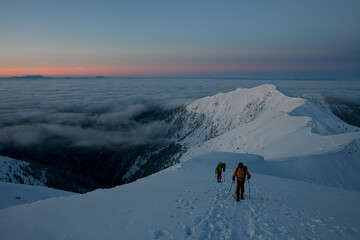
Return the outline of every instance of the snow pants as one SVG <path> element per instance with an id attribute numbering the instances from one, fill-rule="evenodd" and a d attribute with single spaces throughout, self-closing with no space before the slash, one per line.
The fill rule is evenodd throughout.
<path id="1" fill-rule="evenodd" d="M 221 176 L 221 171 L 217 171 L 217 181 L 220 182 L 222 177 Z"/>
<path id="2" fill-rule="evenodd" d="M 238 199 L 241 191 L 241 198 L 243 198 L 244 192 L 244 188 L 245 180 L 246 179 L 242 180 L 237 179 L 236 194 Z"/>

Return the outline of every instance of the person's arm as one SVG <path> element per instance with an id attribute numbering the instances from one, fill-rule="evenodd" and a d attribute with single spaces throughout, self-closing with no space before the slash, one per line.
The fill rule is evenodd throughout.
<path id="1" fill-rule="evenodd" d="M 235 177 L 237 174 L 237 172 L 238 168 L 236 168 L 234 172 L 232 180 L 235 181 Z"/>
<path id="2" fill-rule="evenodd" d="M 247 169 L 246 170 L 246 174 L 248 179 L 252 178 L 251 177 L 251 175 Z"/>

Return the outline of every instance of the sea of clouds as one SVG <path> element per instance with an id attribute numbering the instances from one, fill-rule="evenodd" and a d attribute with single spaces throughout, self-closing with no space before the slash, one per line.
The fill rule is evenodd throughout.
<path id="1" fill-rule="evenodd" d="M 47 78 L 43 79 L 0 79 L 0 149 L 11 144 L 14 147 L 31 148 L 57 142 L 70 147 L 84 147 L 115 148 L 129 146 L 147 145 L 166 141 L 166 123 L 160 115 L 200 97 L 213 95 L 220 92 L 228 92 L 240 87 L 252 87 L 267 83 L 275 84 L 278 89 L 291 96 L 299 96 L 309 93 L 317 93 L 341 100 L 360 104 L 360 81 L 290 80 L 263 80 L 255 79 L 249 80 L 227 79 L 184 79 L 180 78 L 172 79 L 144 79 L 104 78 L 99 79 L 71 78 L 66 79 L 56 78 Z"/>

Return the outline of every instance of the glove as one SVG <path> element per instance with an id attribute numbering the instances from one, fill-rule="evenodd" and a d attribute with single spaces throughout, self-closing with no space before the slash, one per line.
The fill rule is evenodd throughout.
<path id="1" fill-rule="evenodd" d="M 232 179 L 232 181 L 235 181 L 235 176 L 233 176 Z"/>
<path id="2" fill-rule="evenodd" d="M 251 177 L 251 175 L 250 175 L 247 177 L 248 181 Z"/>

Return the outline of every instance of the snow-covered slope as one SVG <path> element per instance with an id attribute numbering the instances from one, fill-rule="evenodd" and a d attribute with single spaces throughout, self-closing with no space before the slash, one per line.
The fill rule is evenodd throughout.
<path id="1" fill-rule="evenodd" d="M 286 96 L 280 92 L 272 85 L 264 85 L 251 89 L 238 89 L 232 92 L 219 94 L 194 101 L 187 106 L 175 119 L 175 123 L 179 123 L 179 130 L 175 136 L 184 148 L 184 152 L 180 160 L 185 161 L 198 155 L 210 152 L 225 152 L 254 154 L 262 156 L 268 165 L 255 166 L 257 172 L 275 176 L 280 176 L 304 181 L 360 191 L 360 181 L 357 176 L 360 171 L 360 129 L 347 124 L 335 116 L 322 102 L 310 101 L 303 98 L 295 98 Z"/>
<path id="2" fill-rule="evenodd" d="M 360 209 L 358 205 L 360 193 L 280 178 L 255 174 L 249 166 L 252 177 L 250 184 L 246 184 L 245 201 L 235 202 L 232 195 L 234 191 L 230 178 L 239 160 L 250 166 L 256 157 L 251 155 L 212 153 L 198 157 L 133 183 L 106 190 L 99 190 L 81 195 L 76 195 L 65 198 L 51 199 L 0 210 L 0 233 L 2 239 L 38 239 L 135 239 L 257 239 L 360 239 Z M 218 184 L 214 180 L 214 169 L 220 159 L 227 163 L 226 182 Z M 227 195 L 231 187 L 231 194 Z"/>
<path id="3" fill-rule="evenodd" d="M 328 109 L 301 98 L 294 98 L 288 97 L 278 91 L 274 85 L 263 85 L 258 87 L 249 89 L 238 89 L 229 93 L 221 93 L 211 97 L 200 99 L 189 104 L 186 108 L 185 114 L 181 112 L 183 125 L 177 136 L 186 151 L 181 160 L 185 160 L 202 153 L 218 151 L 261 154 L 266 160 L 277 161 L 283 158 L 320 154 L 339 151 L 352 141 L 360 138 L 359 128 L 348 125 L 339 119 Z"/>
<path id="4" fill-rule="evenodd" d="M 0 200 L 0 209 L 5 208 L 12 206 L 35 202 L 41 200 L 52 198 L 63 197 L 74 195 L 75 193 L 63 191 L 45 187 L 33 186 L 22 184 L 8 183 L 4 182 L 0 182 L 0 193 L 1 191 Z"/>

